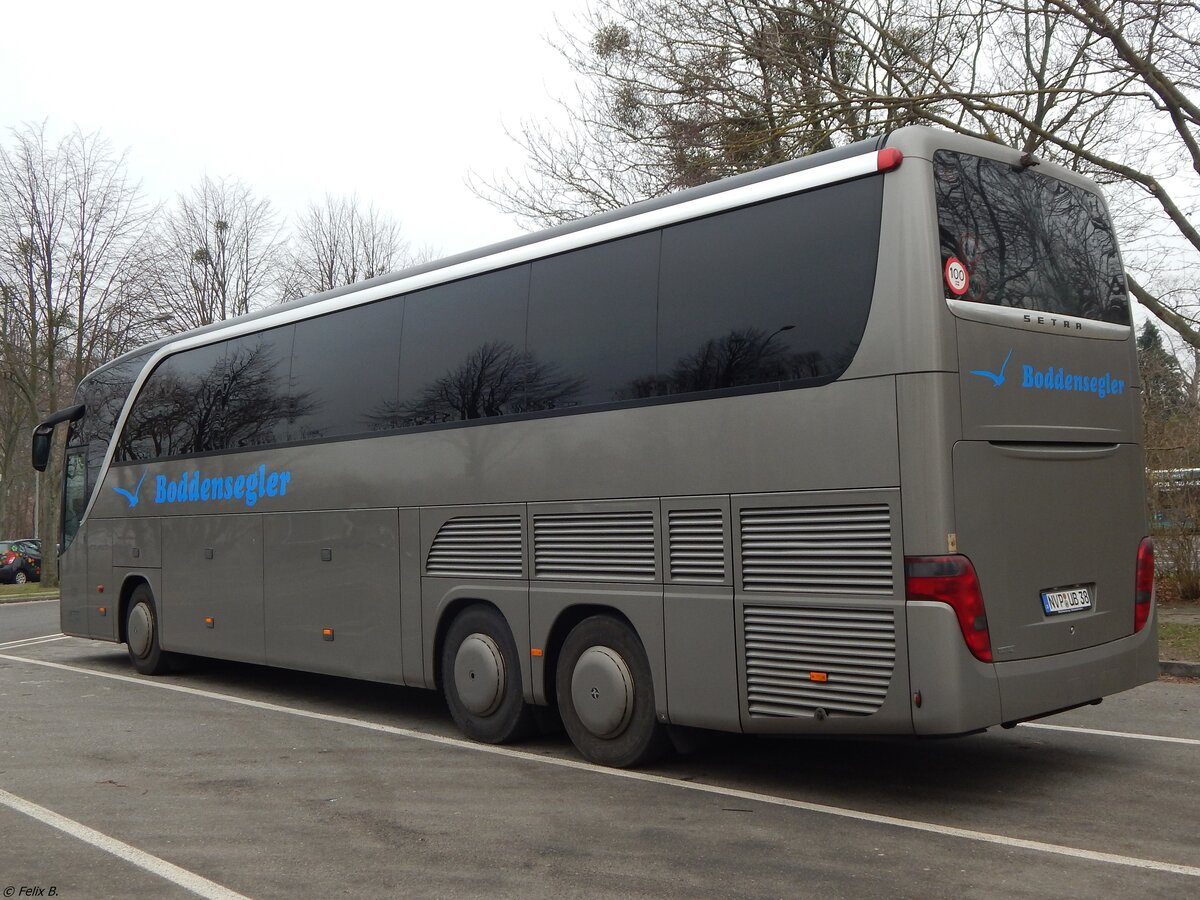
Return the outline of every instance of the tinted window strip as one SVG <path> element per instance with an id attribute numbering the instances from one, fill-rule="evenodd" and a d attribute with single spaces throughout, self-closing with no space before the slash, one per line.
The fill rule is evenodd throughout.
<path id="1" fill-rule="evenodd" d="M 513 415 L 455 421 L 402 428 L 341 435 L 328 438 L 319 438 L 242 447 L 173 456 L 131 460 L 113 460 L 112 467 L 139 466 L 154 462 L 205 458 L 257 451 L 284 449 L 458 429 L 534 421 L 546 419 L 712 400 L 740 396 L 776 393 L 823 386 L 839 380 L 835 375 L 812 380 L 744 386 L 713 391 L 670 395 L 590 406 L 532 412 Z M 845 381 L 858 379 L 839 379 Z"/>

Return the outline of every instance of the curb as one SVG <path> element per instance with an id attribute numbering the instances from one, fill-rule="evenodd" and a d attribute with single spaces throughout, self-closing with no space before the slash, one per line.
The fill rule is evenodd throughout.
<path id="1" fill-rule="evenodd" d="M 1200 678 L 1200 663 L 1196 663 L 1164 660 L 1159 663 L 1160 674 L 1178 677 Z"/>
<path id="2" fill-rule="evenodd" d="M 42 601 L 59 600 L 60 596 L 58 592 L 52 593 L 26 594 L 23 595 L 17 594 L 9 596 L 0 594 L 0 605 L 16 603 L 21 603 Z"/>

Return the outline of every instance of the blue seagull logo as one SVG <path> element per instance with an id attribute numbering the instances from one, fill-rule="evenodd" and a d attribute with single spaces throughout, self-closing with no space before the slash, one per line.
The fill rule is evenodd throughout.
<path id="1" fill-rule="evenodd" d="M 140 478 L 132 493 L 120 487 L 113 487 L 112 489 L 126 498 L 130 508 L 137 506 L 139 499 L 138 495 L 142 484 L 146 476 L 145 468 Z"/>
<path id="2" fill-rule="evenodd" d="M 1012 349 L 1010 349 L 998 374 L 983 370 L 971 370 L 970 374 L 988 378 L 992 380 L 995 387 L 1000 387 L 1005 381 L 1005 377 L 1004 373 L 1012 353 Z"/>

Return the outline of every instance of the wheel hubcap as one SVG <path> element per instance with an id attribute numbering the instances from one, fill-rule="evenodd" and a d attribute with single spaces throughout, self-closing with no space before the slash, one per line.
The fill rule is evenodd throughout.
<path id="1" fill-rule="evenodd" d="M 151 650 L 153 633 L 153 621 L 150 613 L 145 603 L 137 603 L 130 612 L 127 623 L 127 642 L 130 649 L 138 658 L 145 658 Z"/>
<path id="2" fill-rule="evenodd" d="M 596 646 L 588 649 L 579 657 L 572 674 L 571 691 L 574 708 L 582 724 L 593 734 L 602 738 L 614 738 L 623 732 L 631 720 L 634 707 L 634 682 L 628 667 L 620 654 L 611 648 Z"/>
<path id="3" fill-rule="evenodd" d="M 472 633 L 461 643 L 455 657 L 453 676 L 458 696 L 468 711 L 478 716 L 487 716 L 493 713 L 500 705 L 505 693 L 507 680 L 503 657 L 499 647 L 490 636 L 480 633 Z"/>

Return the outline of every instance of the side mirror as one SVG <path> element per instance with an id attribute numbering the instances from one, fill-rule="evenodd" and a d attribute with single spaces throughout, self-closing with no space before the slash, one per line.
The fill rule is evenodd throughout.
<path id="1" fill-rule="evenodd" d="M 45 430 L 40 427 L 34 431 L 32 441 L 32 462 L 33 468 L 40 472 L 44 472 L 48 466 L 52 445 L 53 428 Z"/>
<path id="2" fill-rule="evenodd" d="M 57 411 L 34 429 L 32 440 L 32 465 L 38 471 L 45 471 L 48 465 L 52 444 L 52 438 L 54 427 L 58 424 L 64 422 L 73 422 L 81 418 L 85 411 L 84 405 L 80 404 Z"/>

